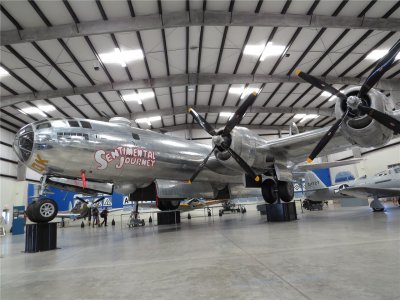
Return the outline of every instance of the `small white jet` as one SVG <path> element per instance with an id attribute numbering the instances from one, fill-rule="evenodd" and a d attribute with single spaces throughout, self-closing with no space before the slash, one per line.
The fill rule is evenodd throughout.
<path id="1" fill-rule="evenodd" d="M 316 202 L 328 200 L 339 199 L 354 198 L 354 197 L 366 199 L 373 197 L 374 199 L 369 206 L 375 211 L 383 211 L 384 207 L 379 200 L 381 198 L 400 196 L 400 165 L 399 167 L 395 167 L 379 173 L 369 178 L 366 176 L 361 177 L 348 184 L 341 184 L 328 187 L 318 178 L 314 172 L 307 172 L 305 178 L 305 193 L 306 199 Z"/>

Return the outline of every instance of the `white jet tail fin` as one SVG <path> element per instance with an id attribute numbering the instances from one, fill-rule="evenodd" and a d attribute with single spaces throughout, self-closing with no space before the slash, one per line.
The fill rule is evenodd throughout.
<path id="1" fill-rule="evenodd" d="M 305 189 L 309 191 L 310 190 L 315 190 L 326 189 L 327 187 L 319 178 L 314 172 L 310 171 L 307 171 L 305 175 Z"/>
<path id="2" fill-rule="evenodd" d="M 294 135 L 299 134 L 299 130 L 295 122 L 292 122 L 289 127 L 289 134 L 290 136 Z"/>

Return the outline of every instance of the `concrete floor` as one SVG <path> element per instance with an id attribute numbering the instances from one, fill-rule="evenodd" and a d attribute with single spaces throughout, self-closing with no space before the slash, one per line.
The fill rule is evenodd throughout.
<path id="1" fill-rule="evenodd" d="M 186 220 L 179 226 L 166 226 L 129 229 L 124 227 L 90 228 L 71 227 L 58 230 L 58 250 L 33 254 L 22 253 L 24 246 L 24 236 L 1 238 L 1 299 L 228 299 L 400 299 L 400 208 L 388 205 L 386 213 L 372 213 L 368 207 L 348 208 L 337 208 L 299 214 L 299 220 L 289 223 L 268 223 L 251 208 L 246 215 L 225 215 L 220 219 L 216 217 L 214 223 L 208 218 Z"/>

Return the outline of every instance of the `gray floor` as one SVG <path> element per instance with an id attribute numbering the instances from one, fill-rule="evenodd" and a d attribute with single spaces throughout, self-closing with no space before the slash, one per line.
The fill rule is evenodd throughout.
<path id="1" fill-rule="evenodd" d="M 59 230 L 58 246 L 62 249 L 34 254 L 24 254 L 24 236 L 1 238 L 1 299 L 228 299 L 400 299 L 400 208 L 390 206 L 385 213 L 372 213 L 367 207 L 330 209 L 320 212 L 308 212 L 299 215 L 300 220 L 289 223 L 268 223 L 253 210 L 249 210 L 246 215 L 226 215 L 220 219 L 216 217 L 214 222 L 203 218 L 186 220 L 178 227 L 170 226 L 129 229 L 120 227 L 94 228 L 71 227 Z"/>

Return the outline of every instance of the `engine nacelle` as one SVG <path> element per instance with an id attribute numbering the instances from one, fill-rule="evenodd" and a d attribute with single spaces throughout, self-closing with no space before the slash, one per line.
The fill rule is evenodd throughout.
<path id="1" fill-rule="evenodd" d="M 265 156 L 265 152 L 261 146 L 266 143 L 264 140 L 247 128 L 241 127 L 235 127 L 231 133 L 231 143 L 230 148 L 234 150 L 249 166 L 255 169 L 263 169 L 267 168 L 267 165 Z M 228 152 L 219 152 L 219 150 L 216 150 L 216 157 L 226 166 L 234 170 L 242 170 L 236 161 L 232 158 Z"/>
<path id="2" fill-rule="evenodd" d="M 367 115 L 356 112 L 350 111 L 347 117 L 341 126 L 341 131 L 347 140 L 353 144 L 363 147 L 378 147 L 384 145 L 392 138 L 393 132 Z M 368 106 L 384 113 L 391 112 L 395 105 L 384 95 L 376 90 L 372 89 L 368 93 L 365 100 L 363 98 L 363 105 Z M 347 109 L 347 102 L 338 98 L 335 107 L 335 114 L 337 119 L 341 118 Z M 357 96 L 360 87 L 355 87 L 346 90 L 343 92 L 347 97 L 352 96 Z"/>

